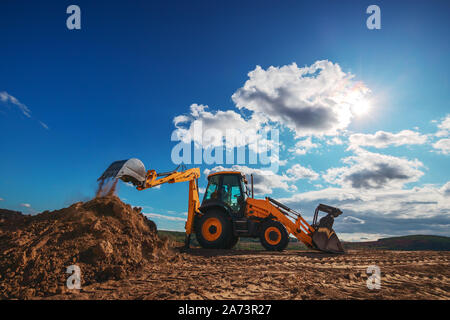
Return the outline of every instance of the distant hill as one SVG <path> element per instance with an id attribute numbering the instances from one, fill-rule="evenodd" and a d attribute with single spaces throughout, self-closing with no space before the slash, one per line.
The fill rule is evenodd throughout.
<path id="1" fill-rule="evenodd" d="M 450 251 L 450 237 L 427 235 L 412 235 L 410 236 L 405 236 L 385 238 L 376 241 L 360 242 L 344 242 L 343 244 L 346 249 L 373 249 L 396 250 L 410 251 L 423 250 Z"/>
<path id="2" fill-rule="evenodd" d="M 345 250 L 354 249 L 392 250 L 412 251 L 423 250 L 450 251 L 450 237 L 426 235 L 413 235 L 411 236 L 404 236 L 380 239 L 376 241 L 358 242 L 343 242 Z M 259 243 L 259 239 L 253 238 L 241 238 L 236 247 L 238 249 L 264 250 L 262 246 Z M 157 232 L 161 235 L 167 236 L 171 239 L 180 243 L 184 242 L 185 233 L 177 231 L 167 231 L 161 230 Z M 307 248 L 296 239 L 291 238 L 287 250 L 303 250 Z M 191 246 L 198 246 L 198 243 L 195 238 L 195 234 L 191 236 Z"/>

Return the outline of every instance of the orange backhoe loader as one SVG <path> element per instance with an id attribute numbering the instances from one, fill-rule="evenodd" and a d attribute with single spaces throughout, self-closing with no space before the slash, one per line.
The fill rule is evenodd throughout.
<path id="1" fill-rule="evenodd" d="M 251 176 L 251 185 L 249 190 L 247 179 L 243 173 L 235 171 L 225 171 L 213 173 L 208 176 L 208 184 L 201 205 L 199 199 L 198 188 L 199 168 L 186 169 L 178 167 L 173 171 L 158 174 L 155 170 L 145 170 L 145 166 L 139 159 L 134 159 L 113 162 L 98 180 L 120 179 L 136 186 L 137 190 L 145 190 L 166 183 L 189 182 L 189 194 L 188 215 L 185 227 L 186 233 L 186 247 L 189 246 L 191 236 L 194 232 L 198 241 L 203 248 L 213 248 L 230 249 L 234 247 L 240 237 L 251 237 L 258 238 L 265 249 L 272 251 L 282 251 L 287 247 L 290 233 L 309 248 L 332 253 L 345 253 L 342 245 L 332 228 L 335 217 L 343 213 L 340 209 L 323 204 L 319 204 L 315 211 L 312 225 L 307 223 L 300 213 L 269 197 L 262 199 L 255 199 L 253 192 L 253 176 Z M 318 221 L 319 211 L 327 214 Z"/>

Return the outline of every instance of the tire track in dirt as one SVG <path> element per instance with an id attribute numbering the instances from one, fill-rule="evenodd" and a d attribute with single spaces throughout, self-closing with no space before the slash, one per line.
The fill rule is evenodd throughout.
<path id="1" fill-rule="evenodd" d="M 273 253 L 257 251 L 230 251 L 193 249 L 187 253 L 179 254 L 178 260 L 172 263 L 157 263 L 146 266 L 140 274 L 123 281 L 111 281 L 86 287 L 76 294 L 69 293 L 51 298 L 66 299 L 75 297 L 81 299 L 450 299 L 450 253 L 425 251 L 415 252 L 371 251 L 351 251 L 347 254 L 337 256 L 305 251 L 290 251 Z M 368 290 L 366 283 L 369 276 L 366 272 L 368 265 L 378 265 L 381 270 L 381 290 Z"/>

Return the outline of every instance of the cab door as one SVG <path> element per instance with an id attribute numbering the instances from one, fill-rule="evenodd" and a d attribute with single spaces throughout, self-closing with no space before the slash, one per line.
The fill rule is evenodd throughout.
<path id="1" fill-rule="evenodd" d="M 236 174 L 227 174 L 222 176 L 222 180 L 220 196 L 222 202 L 226 204 L 230 209 L 234 216 L 243 216 L 245 208 L 245 194 L 242 188 L 241 176 Z"/>

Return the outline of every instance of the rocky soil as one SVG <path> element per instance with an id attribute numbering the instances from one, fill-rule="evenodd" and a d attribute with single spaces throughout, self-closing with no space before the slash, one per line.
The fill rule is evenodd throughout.
<path id="1" fill-rule="evenodd" d="M 67 268 L 72 265 L 79 266 L 82 275 L 81 286 L 107 281 L 111 279 L 118 280 L 125 278 L 160 259 L 166 259 L 170 254 L 168 247 L 168 240 L 161 240 L 157 234 L 156 225 L 141 214 L 140 210 L 124 203 L 115 196 L 110 195 L 85 202 L 76 203 L 67 208 L 51 212 L 44 212 L 34 216 L 21 215 L 20 213 L 3 211 L 0 215 L 0 299 L 43 297 L 63 292 L 67 289 L 66 282 L 68 277 Z"/>

